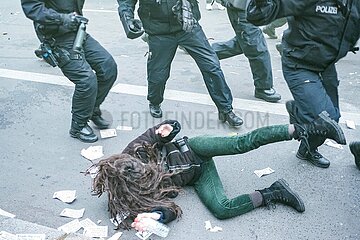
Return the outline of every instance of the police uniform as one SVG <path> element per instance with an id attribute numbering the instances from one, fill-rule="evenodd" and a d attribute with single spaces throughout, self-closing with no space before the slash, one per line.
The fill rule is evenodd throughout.
<path id="1" fill-rule="evenodd" d="M 83 45 L 83 50 L 80 54 L 71 50 L 78 30 L 70 30 L 63 25 L 62 15 L 75 12 L 82 16 L 82 11 L 85 0 L 22 0 L 21 2 L 24 13 L 29 19 L 33 20 L 36 32 L 42 41 L 47 41 L 51 42 L 53 50 L 56 54 L 58 65 L 66 77 L 75 84 L 75 89 L 72 101 L 72 126 L 70 132 L 71 136 L 76 137 L 85 142 L 92 142 L 98 140 L 87 123 L 91 118 L 98 127 L 103 128 L 107 125 L 100 116 L 101 114 L 99 107 L 107 95 L 117 77 L 117 66 L 111 55 L 93 38 L 87 33 Z"/>
<path id="2" fill-rule="evenodd" d="M 189 54 L 195 61 L 201 72 L 207 88 L 211 97 L 219 111 L 219 117 L 233 126 L 238 126 L 242 124 L 242 120 L 232 112 L 232 104 L 233 98 L 222 71 L 220 65 L 218 58 L 208 42 L 206 37 L 198 21 L 190 32 L 184 31 L 182 25 L 172 10 L 174 6 L 178 3 L 178 0 L 139 0 L 138 14 L 142 23 L 144 29 L 148 36 L 149 53 L 147 63 L 147 70 L 148 92 L 147 98 L 150 103 L 150 112 L 153 117 L 161 117 L 162 113 L 160 105 L 163 101 L 165 86 L 170 74 L 171 63 L 175 55 L 178 45 L 183 46 Z M 137 0 L 118 0 L 120 17 L 125 15 L 133 18 L 135 7 Z M 196 0 L 189 0 L 193 17 L 197 21 L 201 18 L 198 4 Z M 156 107 L 156 112 L 152 110 Z"/>
<path id="3" fill-rule="evenodd" d="M 250 23 L 246 20 L 246 0 L 226 1 L 228 0 L 223 0 L 223 4 L 227 7 L 227 12 L 231 25 L 235 32 L 235 37 L 225 42 L 221 42 L 213 43 L 212 46 L 220 60 L 242 54 L 243 54 L 248 58 L 255 86 L 255 96 L 270 102 L 277 102 L 282 98 L 273 88 L 273 81 L 271 61 L 270 56 L 265 39 L 260 28 Z M 236 4 L 237 8 L 232 5 Z"/>
<path id="4" fill-rule="evenodd" d="M 304 123 L 313 121 L 319 113 L 325 110 L 333 120 L 339 121 L 340 116 L 338 90 L 339 83 L 335 63 L 349 52 L 354 50 L 360 35 L 360 1 L 352 0 L 310 0 L 306 1 L 286 0 L 273 0 L 269 1 L 257 0 L 252 0 L 247 10 L 248 15 L 247 19 L 256 25 L 264 25 L 278 18 L 287 17 L 289 28 L 284 32 L 282 42 L 282 64 L 283 74 L 295 101 L 292 108 L 287 108 L 296 121 Z M 310 140 L 311 151 L 306 151 L 303 142 L 300 146 L 297 156 L 307 160 L 320 167 L 328 167 L 331 163 L 317 151 L 317 147 L 321 145 L 325 139 L 317 137 Z"/>

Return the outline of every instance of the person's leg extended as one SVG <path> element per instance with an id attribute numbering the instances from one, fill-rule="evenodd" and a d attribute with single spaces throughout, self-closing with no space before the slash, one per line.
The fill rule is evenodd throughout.
<path id="1" fill-rule="evenodd" d="M 239 154 L 247 152 L 260 147 L 260 146 L 276 142 L 289 140 L 293 139 L 289 132 L 289 125 L 276 125 L 274 126 L 263 127 L 255 130 L 243 135 L 233 136 L 200 136 L 189 139 L 189 143 L 191 148 L 194 152 L 200 156 L 211 157 L 225 155 Z"/>
<path id="2" fill-rule="evenodd" d="M 292 139 L 301 140 L 306 143 L 308 143 L 308 139 L 315 136 L 332 139 L 341 144 L 346 144 L 344 133 L 339 125 L 325 114 L 320 114 L 316 120 L 308 124 L 298 124 L 269 126 L 260 128 L 243 135 L 233 136 L 200 136 L 188 139 L 188 141 L 191 148 L 196 154 L 203 158 L 211 158 L 215 156 L 230 155 L 239 154 L 247 152 L 260 147 L 260 146 L 276 142 L 291 140 Z"/>

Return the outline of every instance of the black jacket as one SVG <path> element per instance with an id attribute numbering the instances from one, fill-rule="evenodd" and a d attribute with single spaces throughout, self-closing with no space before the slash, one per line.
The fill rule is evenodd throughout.
<path id="1" fill-rule="evenodd" d="M 165 158 L 165 163 L 164 168 L 170 172 L 175 173 L 172 177 L 173 183 L 177 186 L 184 186 L 192 183 L 197 180 L 201 173 L 201 164 L 202 160 L 194 153 L 187 144 L 188 152 L 183 152 L 177 141 L 172 141 L 175 136 L 180 132 L 181 127 L 179 122 L 175 120 L 167 120 L 149 129 L 148 130 L 128 144 L 122 153 L 126 153 L 132 156 L 139 158 L 146 163 L 148 161 L 146 152 L 142 146 L 147 145 L 155 145 L 161 155 L 158 156 Z M 155 133 L 155 131 L 161 124 L 169 124 L 173 126 L 173 130 L 168 137 L 163 138 Z"/>
<path id="2" fill-rule="evenodd" d="M 177 143 L 171 140 L 180 132 L 181 127 L 179 122 L 174 120 L 167 120 L 149 129 L 148 130 L 128 144 L 122 153 L 125 153 L 141 159 L 145 163 L 148 161 L 146 151 L 142 146 L 147 145 L 156 146 L 163 156 L 158 157 L 166 157 L 166 165 L 163 166 L 169 171 L 176 171 L 172 178 L 173 183 L 177 186 L 184 186 L 192 183 L 197 180 L 201 173 L 201 164 L 202 160 L 193 152 L 188 145 L 189 151 L 182 153 L 181 148 Z M 159 207 L 152 209 L 152 212 L 158 212 L 161 216 L 159 222 L 167 223 L 176 219 L 176 214 L 169 209 L 164 207 Z M 167 137 L 163 138 L 155 133 L 156 129 L 163 124 L 169 124 L 173 126 L 173 131 Z M 171 197 L 177 197 L 175 195 Z"/>
<path id="3" fill-rule="evenodd" d="M 54 37 L 70 32 L 62 26 L 62 21 L 60 15 L 62 13 L 66 13 L 64 14 L 75 12 L 82 16 L 82 11 L 85 0 L 21 0 L 22 8 L 26 16 L 34 22 L 34 26 L 37 34 L 49 36 Z"/>
<path id="4" fill-rule="evenodd" d="M 269 23 L 278 18 L 287 17 L 289 28 L 284 32 L 283 39 L 283 46 L 284 48 L 282 60 L 284 64 L 290 67 L 307 69 L 322 72 L 330 65 L 335 63 L 353 49 L 360 36 L 360 0 L 306 0 L 302 1 L 296 0 L 274 0 L 262 1 L 267 3 L 260 7 L 255 5 L 255 0 L 251 0 L 247 10 L 247 17 L 248 21 L 256 25 L 264 25 Z M 344 2 L 345 6 L 341 7 L 340 2 Z"/>
<path id="5" fill-rule="evenodd" d="M 172 7 L 176 4 L 178 0 L 139 0 L 138 14 L 142 22 L 145 32 L 151 35 L 165 34 L 169 34 L 178 32 L 182 30 L 182 26 L 177 19 L 175 15 L 172 11 Z M 135 6 L 138 0 L 118 0 L 119 8 L 118 6 L 119 15 L 122 16 L 123 14 L 134 17 Z M 196 0 L 189 0 L 192 6 L 193 17 L 198 21 L 201 17 L 198 4 Z"/>

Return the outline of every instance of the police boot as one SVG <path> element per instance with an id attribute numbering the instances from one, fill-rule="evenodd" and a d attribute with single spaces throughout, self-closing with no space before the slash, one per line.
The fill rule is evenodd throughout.
<path id="1" fill-rule="evenodd" d="M 271 89 L 255 89 L 255 94 L 253 95 L 257 98 L 264 100 L 268 102 L 274 103 L 279 101 L 280 99 L 281 101 L 281 95 L 277 93 L 275 89 L 273 88 L 269 88 Z"/>
<path id="2" fill-rule="evenodd" d="M 72 121 L 71 126 L 71 128 L 69 132 L 71 137 L 76 138 L 83 142 L 90 143 L 96 142 L 98 139 L 98 138 L 94 133 L 90 126 L 86 123 L 81 124 L 74 121 Z"/>
<path id="3" fill-rule="evenodd" d="M 93 114 L 90 120 L 95 124 L 98 129 L 106 129 L 110 126 L 110 122 L 109 122 L 102 117 L 101 111 L 99 107 L 95 107 L 93 113 Z"/>
<path id="4" fill-rule="evenodd" d="M 299 212 L 303 212 L 305 211 L 305 207 L 303 202 L 297 193 L 290 189 L 287 182 L 283 179 L 279 179 L 279 180 L 275 182 L 268 188 L 266 188 L 262 190 L 258 190 L 261 194 L 263 198 L 263 202 L 262 205 L 268 207 L 273 204 L 277 203 L 281 203 L 289 206 L 293 208 Z"/>
<path id="5" fill-rule="evenodd" d="M 325 157 L 321 154 L 319 153 L 317 148 L 312 150 L 311 150 L 302 142 L 297 152 L 296 157 L 302 160 L 305 160 L 309 162 L 318 167 L 324 168 L 328 168 L 330 165 L 330 161 Z"/>
<path id="6" fill-rule="evenodd" d="M 162 110 L 160 106 L 161 105 L 151 104 L 150 102 L 149 107 L 150 113 L 152 117 L 157 118 L 161 118 L 162 116 Z"/>
<path id="7" fill-rule="evenodd" d="M 243 120 L 239 117 L 232 111 L 228 112 L 229 113 L 224 113 L 219 111 L 218 116 L 219 120 L 223 122 L 228 122 L 229 125 L 233 127 L 235 127 L 239 126 L 243 124 Z"/>
<path id="8" fill-rule="evenodd" d="M 349 144 L 351 145 L 349 145 L 351 153 L 354 155 L 355 159 L 355 163 L 359 170 L 360 170 L 360 143 L 359 141 L 357 142 L 353 142 Z"/>
<path id="9" fill-rule="evenodd" d="M 308 124 L 300 124 L 296 123 L 294 124 L 295 130 L 294 135 L 294 139 L 303 140 L 308 146 L 308 140 L 310 136 L 318 136 L 331 139 L 342 145 L 346 145 L 346 141 L 345 136 L 341 128 L 337 122 L 331 119 L 326 111 L 324 111 L 319 114 L 317 119 L 312 122 Z"/>

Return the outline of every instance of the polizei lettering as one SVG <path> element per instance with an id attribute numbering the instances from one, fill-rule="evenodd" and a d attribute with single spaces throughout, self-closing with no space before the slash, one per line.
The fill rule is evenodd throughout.
<path id="1" fill-rule="evenodd" d="M 338 12 L 338 8 L 333 6 L 323 6 L 317 5 L 316 8 L 316 12 L 319 12 L 329 14 L 337 14 Z"/>

